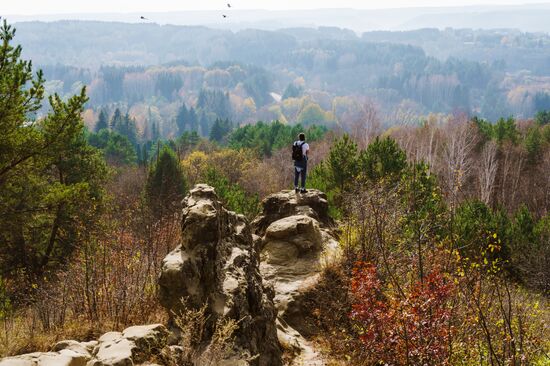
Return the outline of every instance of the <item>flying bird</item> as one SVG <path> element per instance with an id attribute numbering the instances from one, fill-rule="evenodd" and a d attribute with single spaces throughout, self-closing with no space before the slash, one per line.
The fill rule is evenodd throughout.
<path id="1" fill-rule="evenodd" d="M 223 16 L 222 14 L 223 18 L 227 18 L 227 15 L 223 14 Z"/>
<path id="2" fill-rule="evenodd" d="M 231 8 L 231 4 L 229 2 L 227 5 L 228 8 Z"/>
<path id="3" fill-rule="evenodd" d="M 140 19 L 145 20 L 149 20 L 149 19 L 143 16 L 141 16 Z"/>

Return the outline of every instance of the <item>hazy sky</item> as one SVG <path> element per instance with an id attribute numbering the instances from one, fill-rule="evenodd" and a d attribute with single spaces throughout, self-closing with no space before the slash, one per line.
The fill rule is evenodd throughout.
<path id="1" fill-rule="evenodd" d="M 0 0 L 0 14 L 10 14 L 14 15 L 66 13 L 109 12 L 148 12 L 210 9 L 208 10 L 226 9 L 225 0 L 138 0 Z M 453 6 L 476 5 L 488 5 L 503 4 L 508 5 L 528 3 L 548 3 L 550 0 L 449 0 L 387 0 L 383 1 L 363 0 L 250 0 L 235 0 L 231 2 L 234 8 L 241 9 L 269 9 L 274 10 L 320 8 L 383 8 L 429 6 Z"/>

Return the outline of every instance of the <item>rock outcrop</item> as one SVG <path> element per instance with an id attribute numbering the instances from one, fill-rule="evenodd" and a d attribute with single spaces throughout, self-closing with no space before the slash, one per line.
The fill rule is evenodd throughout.
<path id="1" fill-rule="evenodd" d="M 312 347 L 301 335 L 305 330 L 302 301 L 304 293 L 317 283 L 324 262 L 330 261 L 337 256 L 339 246 L 332 229 L 334 225 L 328 214 L 328 204 L 325 194 L 317 190 L 310 190 L 304 194 L 297 194 L 293 191 L 284 191 L 268 196 L 263 202 L 263 213 L 253 221 L 256 245 L 261 249 L 261 273 L 264 281 L 273 286 L 275 290 L 274 300 L 278 313 L 278 334 L 280 342 L 287 348 L 296 348 L 299 354 L 296 364 L 322 365 L 319 355 L 314 352 Z"/>
<path id="2" fill-rule="evenodd" d="M 256 235 L 264 236 L 266 230 L 270 224 L 280 219 L 296 215 L 303 215 L 308 216 L 318 221 L 325 227 L 333 227 L 334 223 L 328 213 L 328 203 L 326 194 L 318 190 L 313 189 L 303 193 L 297 194 L 292 191 L 287 190 L 272 194 L 265 198 L 262 202 L 263 211 L 252 223 L 253 228 Z"/>
<path id="3" fill-rule="evenodd" d="M 331 256 L 337 255 L 338 244 L 332 231 L 332 222 L 328 215 L 328 204 L 325 194 L 317 190 L 310 190 L 304 194 L 296 194 L 292 191 L 284 191 L 268 196 L 263 202 L 263 213 L 253 221 L 257 244 L 261 249 L 261 272 L 263 279 L 275 288 L 275 303 L 280 317 L 291 326 L 299 328 L 299 319 L 293 319 L 293 314 L 301 293 L 316 282 L 324 261 L 329 261 Z"/>
<path id="4" fill-rule="evenodd" d="M 193 354 L 193 360 L 199 360 L 212 349 L 216 325 L 220 319 L 232 319 L 238 326 L 233 334 L 234 340 L 221 361 L 216 361 L 216 365 L 282 366 L 281 346 L 296 353 L 294 365 L 323 365 L 323 361 L 312 345 L 303 337 L 304 331 L 302 297 L 318 280 L 323 263 L 338 255 L 338 247 L 333 230 L 334 224 L 328 214 L 328 204 L 325 194 L 314 189 L 304 194 L 296 194 L 292 191 L 283 191 L 269 196 L 263 202 L 263 212 L 250 225 L 245 217 L 225 209 L 211 186 L 197 184 L 184 199 L 181 244 L 165 257 L 159 279 L 159 299 L 170 315 L 169 327 L 159 324 L 130 327 L 121 332 L 109 332 L 92 342 L 63 341 L 56 344 L 50 352 L 34 353 L 1 359 L 0 366 L 110 366 L 155 365 L 149 362 L 172 364 L 175 359 Z M 183 334 L 177 330 L 178 316 L 184 310 L 205 308 L 204 329 L 196 350 L 191 351 L 182 346 Z"/>
<path id="5" fill-rule="evenodd" d="M 97 341 L 81 342 L 70 340 L 58 342 L 53 348 L 52 352 L 38 352 L 0 359 L 0 366 L 130 366 L 144 364 L 152 357 L 160 353 L 161 349 L 165 347 L 168 335 L 168 331 L 164 325 L 160 324 L 130 327 L 121 332 L 110 332 L 103 335 Z"/>
<path id="6" fill-rule="evenodd" d="M 238 322 L 239 326 L 235 333 L 235 354 L 253 365 L 277 366 L 282 364 L 281 353 L 276 330 L 276 312 L 273 303 L 273 291 L 263 286 L 259 265 L 259 254 L 253 244 L 251 228 L 245 217 L 224 209 L 212 187 L 204 185 L 196 185 L 184 200 L 182 228 L 182 243 L 164 259 L 159 281 L 160 301 L 172 317 L 182 310 L 182 298 L 187 306 L 198 309 L 206 303 L 209 322 L 206 328 L 206 333 L 211 332 L 214 323 L 221 317 L 233 319 Z"/>

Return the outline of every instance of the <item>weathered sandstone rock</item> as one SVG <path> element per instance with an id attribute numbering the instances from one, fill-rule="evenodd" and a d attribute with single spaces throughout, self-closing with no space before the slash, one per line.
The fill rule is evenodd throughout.
<path id="1" fill-rule="evenodd" d="M 288 350 L 293 350 L 298 355 L 294 364 L 323 365 L 321 357 L 301 334 L 305 330 L 302 301 L 304 293 L 317 283 L 323 264 L 338 256 L 339 246 L 332 231 L 334 224 L 328 215 L 328 205 L 325 194 L 316 190 L 311 190 L 304 194 L 297 194 L 293 191 L 284 191 L 268 196 L 263 202 L 263 213 L 253 221 L 256 245 L 261 249 L 261 273 L 264 281 L 273 286 L 275 291 L 274 302 L 278 312 L 278 335 L 280 343 Z"/>
<path id="2" fill-rule="evenodd" d="M 273 292 L 263 286 L 259 268 L 259 256 L 254 246 L 250 227 L 245 217 L 225 209 L 216 195 L 213 188 L 206 185 L 197 185 L 184 200 L 182 228 L 182 244 L 169 254 L 163 261 L 159 283 L 160 291 L 159 295 L 160 301 L 172 317 L 182 310 L 182 298 L 186 299 L 186 305 L 196 309 L 207 303 L 208 320 L 206 334 L 211 333 L 216 320 L 225 317 L 239 322 L 235 335 L 236 353 L 252 360 L 243 362 L 255 365 L 276 366 L 281 364 L 281 353 L 275 327 L 276 312 L 273 303 Z M 244 360 L 225 360 L 233 365 Z"/>

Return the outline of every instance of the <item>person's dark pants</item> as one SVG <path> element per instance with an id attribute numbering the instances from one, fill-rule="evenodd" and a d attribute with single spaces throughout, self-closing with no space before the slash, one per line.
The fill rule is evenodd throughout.
<path id="1" fill-rule="evenodd" d="M 299 180 L 300 177 L 301 179 L 301 189 L 305 189 L 306 180 L 307 172 L 307 161 L 302 161 L 304 162 L 296 162 L 295 165 L 294 188 L 300 187 L 298 186 Z"/>

